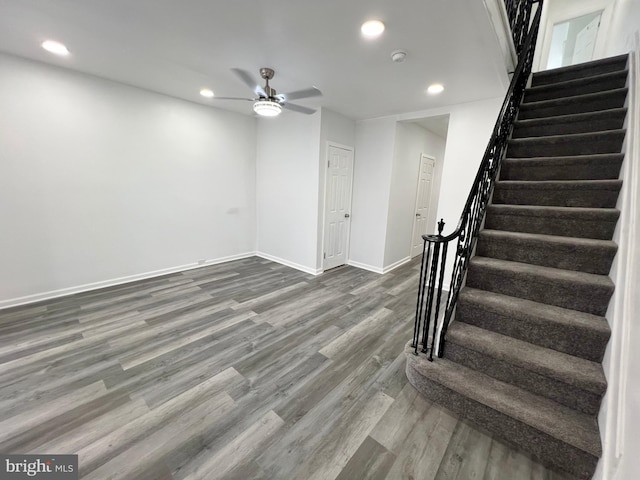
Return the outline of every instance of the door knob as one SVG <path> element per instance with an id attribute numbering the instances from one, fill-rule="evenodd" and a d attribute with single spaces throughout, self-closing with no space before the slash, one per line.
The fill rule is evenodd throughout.
<path id="1" fill-rule="evenodd" d="M 350 216 L 350 214 L 346 213 L 344 215 L 345 218 L 349 218 Z"/>

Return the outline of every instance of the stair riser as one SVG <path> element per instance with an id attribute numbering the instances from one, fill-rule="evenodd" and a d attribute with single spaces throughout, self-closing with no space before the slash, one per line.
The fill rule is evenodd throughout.
<path id="1" fill-rule="evenodd" d="M 509 188 L 507 189 L 496 187 L 493 196 L 493 204 L 500 204 L 528 205 L 549 206 L 574 207 L 601 208 L 615 208 L 617 200 L 619 194 L 619 190 L 615 190 L 593 189 L 595 190 L 577 189 L 573 190 L 567 189 L 558 190 L 542 189 L 521 189 Z"/>
<path id="2" fill-rule="evenodd" d="M 530 102 L 541 101 L 599 92 L 625 87 L 627 80 L 627 71 L 621 71 L 606 78 L 600 79 L 595 79 L 589 82 L 581 82 L 572 85 L 560 84 L 550 85 L 537 89 L 530 89 L 526 92 L 524 102 Z"/>
<path id="3" fill-rule="evenodd" d="M 540 137 L 547 136 L 584 133 L 621 129 L 624 124 L 624 113 L 615 116 L 576 121 L 556 122 L 550 121 L 545 123 L 529 124 L 525 122 L 516 123 L 512 136 L 513 139 L 521 138 Z"/>
<path id="4" fill-rule="evenodd" d="M 586 135 L 587 136 L 567 137 L 560 136 L 552 137 L 543 137 L 532 139 L 522 139 L 510 141 L 507 152 L 508 158 L 548 157 L 603 154 L 614 153 L 620 153 L 622 149 L 625 133 L 623 131 L 614 133 Z"/>
<path id="5" fill-rule="evenodd" d="M 626 92 L 620 92 L 616 92 L 599 95 L 586 100 L 573 100 L 553 102 L 548 105 L 541 105 L 536 103 L 522 104 L 517 120 L 524 120 L 538 118 L 544 118 L 562 115 L 566 115 L 606 110 L 623 107 L 626 99 Z"/>
<path id="6" fill-rule="evenodd" d="M 622 163 L 622 156 L 618 159 L 603 161 L 596 159 L 591 161 L 586 160 L 582 163 L 568 164 L 560 162 L 555 162 L 542 165 L 533 165 L 520 161 L 514 161 L 508 160 L 504 161 L 501 168 L 500 177 L 501 180 L 520 180 L 533 181 L 556 180 L 593 180 L 618 179 Z"/>
<path id="7" fill-rule="evenodd" d="M 517 232 L 564 236 L 605 240 L 611 240 L 616 226 L 617 220 L 586 220 L 538 216 L 512 215 L 503 215 L 488 211 L 485 223 L 487 229 L 512 231 Z"/>
<path id="8" fill-rule="evenodd" d="M 447 359 L 497 379 L 517 386 L 534 394 L 548 398 L 569 407 L 590 415 L 595 415 L 599 410 L 602 396 L 593 393 L 541 375 L 536 373 L 467 348 L 463 345 L 456 344 L 452 337 L 447 342 Z"/>
<path id="9" fill-rule="evenodd" d="M 571 70 L 562 72 L 546 72 L 534 73 L 532 81 L 532 86 L 537 86 L 546 85 L 584 78 L 586 77 L 610 73 L 625 70 L 627 65 L 627 59 L 626 57 L 617 61 L 609 63 L 591 65 L 584 68 Z"/>
<path id="10" fill-rule="evenodd" d="M 583 248 L 570 245 L 560 245 L 549 242 L 545 243 L 536 241 L 526 242 L 517 241 L 510 239 L 491 237 L 486 237 L 481 234 L 477 246 L 476 254 L 480 256 L 500 259 L 517 262 L 575 271 L 604 275 L 608 275 L 610 270 L 613 259 L 616 253 L 616 249 L 598 248 Z"/>
<path id="11" fill-rule="evenodd" d="M 562 325 L 540 318 L 519 318 L 515 315 L 510 316 L 487 310 L 481 305 L 466 301 L 461 298 L 456 310 L 456 320 L 531 343 L 592 361 L 601 362 L 609 339 L 609 335 L 595 332 L 591 330 L 572 326 Z M 580 342 L 576 342 L 575 338 L 580 338 Z"/>
<path id="12" fill-rule="evenodd" d="M 545 463 L 558 469 L 566 471 L 581 480 L 590 480 L 597 465 L 598 458 L 548 435 L 526 424 L 486 406 L 425 377 L 419 373 L 408 358 L 406 370 L 406 374 L 409 381 L 422 395 L 434 402 L 441 405 L 474 422 L 481 427 L 530 453 Z"/>
<path id="13" fill-rule="evenodd" d="M 507 270 L 490 268 L 471 263 L 469 267 L 467 279 L 467 286 L 550 305 L 566 308 L 601 316 L 605 315 L 613 289 L 607 286 L 588 284 L 578 284 L 563 278 L 550 278 L 532 273 L 523 273 Z"/>

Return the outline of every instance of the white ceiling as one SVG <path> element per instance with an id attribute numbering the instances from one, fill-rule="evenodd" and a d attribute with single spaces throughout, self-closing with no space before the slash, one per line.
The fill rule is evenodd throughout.
<path id="1" fill-rule="evenodd" d="M 277 71 L 272 86 L 282 93 L 314 85 L 323 91 L 324 97 L 296 102 L 311 107 L 323 106 L 355 119 L 422 110 L 503 95 L 505 74 L 497 40 L 483 3 L 476 0 L 297 0 L 0 0 L 0 51 L 65 67 L 188 100 L 251 114 L 251 103 L 203 99 L 197 92 L 207 86 L 218 96 L 251 96 L 251 91 L 229 71 L 233 66 L 257 73 L 260 66 L 272 67 Z M 383 36 L 375 40 L 362 39 L 359 29 L 362 22 L 371 18 L 381 19 L 387 26 Z M 64 42 L 72 53 L 68 58 L 55 57 L 41 49 L 40 44 L 45 38 Z M 443 83 L 447 89 L 440 96 L 428 96 L 424 89 L 433 82 Z M 402 48 L 409 53 L 404 63 L 392 63 L 390 53 Z"/>

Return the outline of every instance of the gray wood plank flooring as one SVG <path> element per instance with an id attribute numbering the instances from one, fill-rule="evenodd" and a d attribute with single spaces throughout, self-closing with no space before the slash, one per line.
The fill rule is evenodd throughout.
<path id="1" fill-rule="evenodd" d="M 411 479 L 559 480 L 563 478 L 418 394 L 405 379 L 403 346 L 411 337 L 418 264 L 414 261 L 383 276 L 346 266 L 316 277 L 255 257 L 0 311 L 0 451 L 7 453 L 78 453 L 81 478 L 154 480 L 241 479 L 382 480 Z"/>

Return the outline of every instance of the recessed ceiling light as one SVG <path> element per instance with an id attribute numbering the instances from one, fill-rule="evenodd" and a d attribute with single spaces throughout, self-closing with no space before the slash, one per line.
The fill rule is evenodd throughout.
<path id="1" fill-rule="evenodd" d="M 207 98 L 211 98 L 214 97 L 214 92 L 210 89 L 206 88 L 204 88 L 200 90 L 200 95 Z"/>
<path id="2" fill-rule="evenodd" d="M 366 37 L 372 38 L 377 37 L 383 33 L 385 29 L 385 24 L 378 20 L 371 20 L 362 24 L 361 29 L 362 34 Z"/>
<path id="3" fill-rule="evenodd" d="M 427 89 L 428 93 L 433 95 L 441 93 L 444 89 L 444 86 L 441 84 L 431 84 Z"/>
<path id="4" fill-rule="evenodd" d="M 62 43 L 50 40 L 42 42 L 41 46 L 46 50 L 57 55 L 66 56 L 70 53 L 66 46 Z"/>

